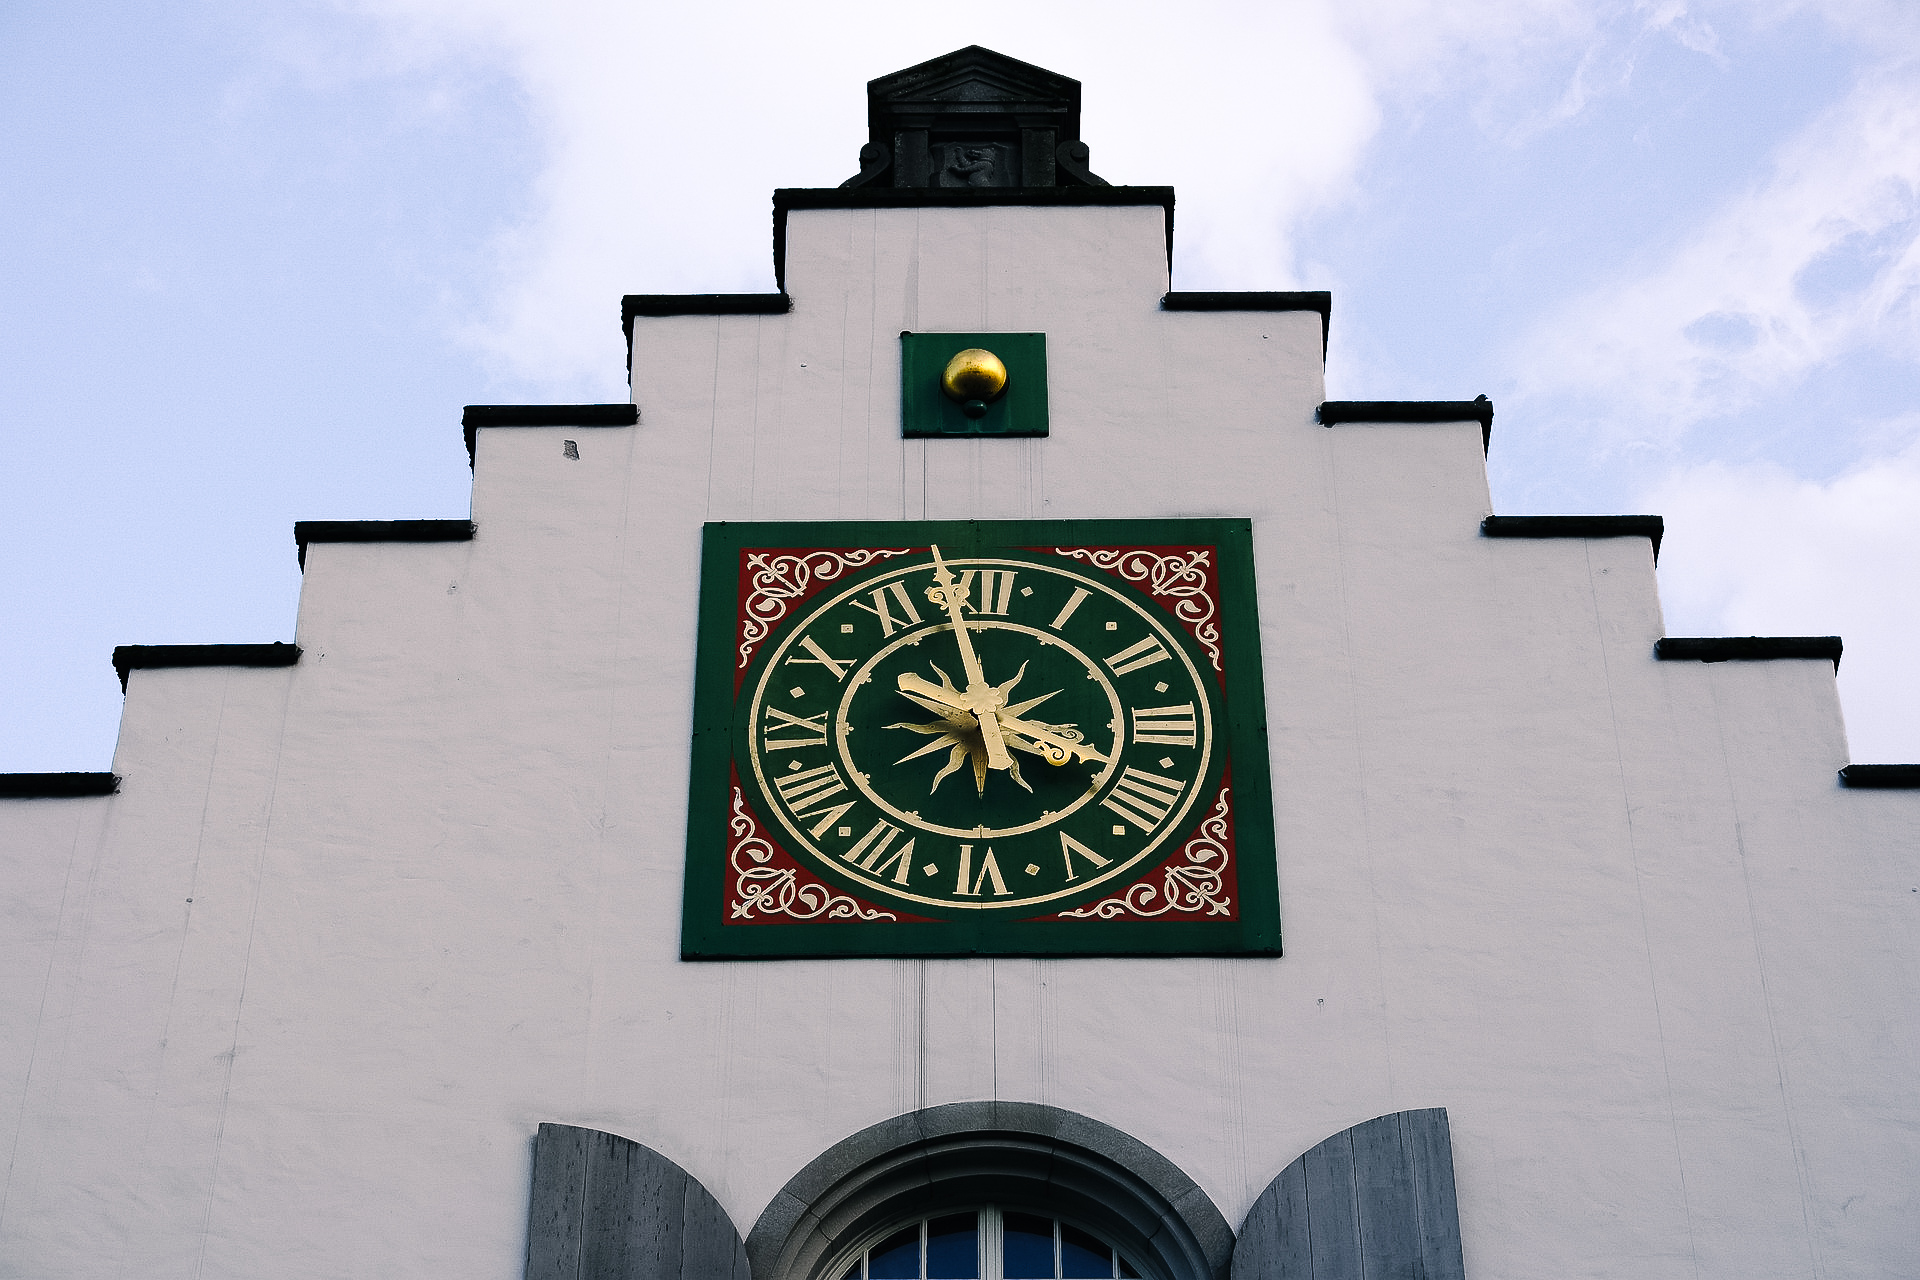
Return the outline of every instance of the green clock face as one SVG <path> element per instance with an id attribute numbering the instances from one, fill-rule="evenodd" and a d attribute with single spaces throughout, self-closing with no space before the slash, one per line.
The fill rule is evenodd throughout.
<path id="1" fill-rule="evenodd" d="M 709 524 L 704 541 L 681 948 L 687 959 L 894 955 L 1277 954 L 1279 941 L 1251 530 L 1246 520 Z"/>
<path id="2" fill-rule="evenodd" d="M 1214 773 L 1220 690 L 1204 656 L 1161 607 L 1125 581 L 1074 558 L 1037 552 L 945 556 L 937 546 L 888 559 L 881 567 L 807 602 L 758 661 L 738 731 L 737 758 L 747 762 L 756 806 L 776 823 L 785 847 L 825 877 L 848 884 L 868 899 L 914 909 L 1032 914 L 1126 880 L 1187 826 Z"/>

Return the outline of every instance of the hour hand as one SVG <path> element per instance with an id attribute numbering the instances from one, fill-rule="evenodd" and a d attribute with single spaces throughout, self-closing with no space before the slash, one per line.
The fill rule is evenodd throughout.
<path id="1" fill-rule="evenodd" d="M 935 684 L 912 673 L 902 673 L 897 680 L 897 687 L 903 695 L 944 715 L 950 710 L 971 716 L 980 728 L 988 764 L 992 769 L 1011 770 L 1013 763 L 994 707 L 980 697 L 978 691 L 971 689 L 964 694 L 951 688 Z"/>
<path id="2" fill-rule="evenodd" d="M 1083 742 L 1074 742 L 1061 737 L 1038 725 L 1004 714 L 998 719 L 1009 744 L 1042 756 L 1055 765 L 1063 765 L 1074 758 L 1103 764 L 1110 763 L 1108 758 Z"/>
<path id="3" fill-rule="evenodd" d="M 912 673 L 902 673 L 897 679 L 897 687 L 903 694 L 938 703 L 945 707 L 971 714 L 972 710 L 962 693 L 950 687 L 940 685 Z"/>
<path id="4" fill-rule="evenodd" d="M 914 692 L 901 690 L 902 696 L 917 705 L 938 715 L 944 723 L 964 729 L 973 729 L 978 727 L 978 720 L 972 713 L 943 702 L 938 702 Z"/>

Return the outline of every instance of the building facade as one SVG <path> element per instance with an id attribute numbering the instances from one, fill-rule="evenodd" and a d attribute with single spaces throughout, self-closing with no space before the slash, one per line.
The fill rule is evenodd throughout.
<path id="1" fill-rule="evenodd" d="M 860 174 L 841 187 L 775 193 L 776 294 L 627 298 L 632 405 L 470 407 L 471 519 L 299 525 L 303 594 L 293 643 L 119 650 L 127 701 L 112 773 L 5 779 L 0 1068 L 9 1163 L 0 1215 L 0 1274 L 24 1276 L 718 1276 L 810 1280 L 862 1275 L 1677 1277 L 1889 1276 L 1920 1266 L 1920 769 L 1849 764 L 1836 692 L 1837 640 L 1664 637 L 1652 517 L 1495 517 L 1484 471 L 1492 405 L 1326 402 L 1327 295 L 1170 292 L 1171 190 L 1107 185 L 1091 171 L 1074 81 L 974 48 L 876 81 Z M 1068 703 L 1067 660 L 1112 701 L 1112 720 L 1015 709 L 1015 658 Z M 940 385 L 960 342 L 1004 355 L 1004 381 Z M 787 801 L 789 763 L 879 813 Z M 954 766 L 911 810 L 885 779 Z M 872 622 L 846 610 L 907 600 L 920 633 Z M 1143 823 L 1126 778 L 1175 779 Z M 1076 827 L 1039 799 L 1048 780 L 1071 780 Z M 907 763 L 907 716 L 950 751 Z"/>

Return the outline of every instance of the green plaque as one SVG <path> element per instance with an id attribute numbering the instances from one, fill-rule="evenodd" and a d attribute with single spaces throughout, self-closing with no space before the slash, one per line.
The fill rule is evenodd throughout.
<path id="1" fill-rule="evenodd" d="M 1044 333 L 902 333 L 902 433 L 909 438 L 994 436 L 1041 437 L 1049 435 L 1045 338 Z M 978 403 L 976 416 L 969 413 L 966 400 L 947 394 L 941 383 L 948 364 L 958 353 L 970 349 L 988 350 L 998 357 L 1008 373 L 1004 389 L 996 397 Z"/>
<path id="2" fill-rule="evenodd" d="M 1272 814 L 1249 521 L 1189 520 L 709 524 L 705 531 L 682 944 L 685 958 L 1279 953 Z"/>

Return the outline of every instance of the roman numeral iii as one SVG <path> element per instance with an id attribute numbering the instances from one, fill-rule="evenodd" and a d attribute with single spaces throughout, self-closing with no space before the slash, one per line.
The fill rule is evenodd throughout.
<path id="1" fill-rule="evenodd" d="M 1189 703 L 1176 706 L 1148 708 L 1136 708 L 1132 710 L 1133 736 L 1136 742 L 1192 747 L 1197 745 L 1197 723 L 1194 704 Z"/>

